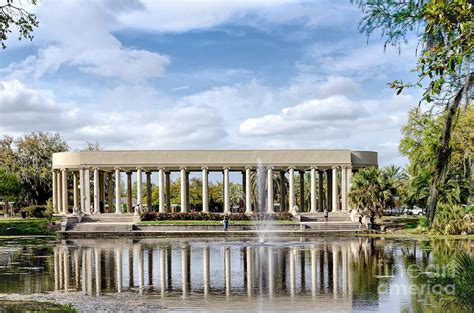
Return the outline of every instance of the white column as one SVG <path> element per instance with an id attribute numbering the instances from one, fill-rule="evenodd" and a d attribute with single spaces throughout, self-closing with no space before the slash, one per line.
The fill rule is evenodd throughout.
<path id="1" fill-rule="evenodd" d="M 56 172 L 57 190 L 57 206 L 58 214 L 62 214 L 62 177 L 61 170 L 59 170 Z"/>
<path id="2" fill-rule="evenodd" d="M 229 168 L 225 166 L 224 171 L 224 214 L 231 213 L 230 207 L 229 194 Z"/>
<path id="3" fill-rule="evenodd" d="M 53 211 L 55 214 L 58 213 L 57 200 L 57 183 L 56 174 L 55 170 L 52 170 L 52 191 Z"/>
<path id="4" fill-rule="evenodd" d="M 295 197 L 294 188 L 294 169 L 295 168 L 291 167 L 289 169 L 289 211 L 291 212 L 293 209 L 295 205 L 295 200 L 294 195 Z"/>
<path id="5" fill-rule="evenodd" d="M 273 214 L 274 212 L 274 205 L 273 186 L 273 166 L 272 168 L 271 166 L 267 168 L 267 213 L 269 214 Z"/>
<path id="6" fill-rule="evenodd" d="M 90 188 L 90 171 L 87 167 L 85 170 L 84 168 L 84 181 L 85 201 L 85 210 L 86 214 L 91 214 L 91 207 Z"/>
<path id="7" fill-rule="evenodd" d="M 68 191 L 67 186 L 68 188 L 67 181 L 67 169 L 62 169 L 61 171 L 62 179 L 61 177 L 62 191 L 62 214 L 64 214 L 64 215 L 68 213 Z"/>
<path id="8" fill-rule="evenodd" d="M 186 188 L 186 179 L 187 181 L 186 169 L 187 168 L 183 167 L 180 169 L 181 173 L 180 172 L 181 176 L 180 182 L 181 186 L 180 190 L 181 204 L 181 212 L 183 213 L 187 212 L 187 208 L 188 204 L 187 205 Z"/>
<path id="9" fill-rule="evenodd" d="M 137 170 L 137 197 L 138 213 L 140 213 L 143 211 L 142 202 L 143 195 L 142 190 L 142 170 L 143 169 L 139 168 Z"/>
<path id="10" fill-rule="evenodd" d="M 248 167 L 246 167 L 245 170 L 245 189 L 246 201 L 245 199 L 246 205 L 246 209 L 245 213 L 247 214 L 251 214 L 252 212 L 251 193 L 251 169 Z"/>
<path id="11" fill-rule="evenodd" d="M 311 213 L 315 213 L 316 211 L 316 168 L 312 167 L 311 170 L 311 207 L 310 211 Z"/>
<path id="12" fill-rule="evenodd" d="M 164 181 L 164 170 L 163 168 L 159 168 L 159 213 L 164 213 L 166 212 L 165 205 L 165 201 L 164 190 L 165 186 Z"/>
<path id="13" fill-rule="evenodd" d="M 349 194 L 351 190 L 352 172 L 352 167 L 349 166 L 347 169 L 346 180 L 347 178 L 346 189 L 347 187 L 346 194 L 347 195 Z M 347 202 L 347 209 L 349 210 L 351 209 L 348 200 L 346 200 Z"/>
<path id="14" fill-rule="evenodd" d="M 84 183 L 85 179 L 84 174 L 84 169 L 80 169 L 79 172 L 79 176 L 80 194 L 80 208 L 82 213 L 85 214 L 85 192 Z"/>
<path id="15" fill-rule="evenodd" d="M 94 172 L 94 213 L 96 214 L 100 214 L 100 197 L 99 193 L 100 193 L 99 173 L 99 169 L 95 167 Z"/>
<path id="16" fill-rule="evenodd" d="M 337 179 L 337 167 L 333 167 L 332 170 L 332 204 L 333 212 L 339 211 L 338 210 L 338 198 Z"/>
<path id="17" fill-rule="evenodd" d="M 341 208 L 343 212 L 347 211 L 347 171 L 345 167 L 343 167 L 341 173 L 342 178 L 341 191 Z"/>
<path id="18" fill-rule="evenodd" d="M 208 168 L 206 167 L 202 167 L 202 212 L 207 213 L 209 212 L 209 208 L 208 191 Z"/>
<path id="19" fill-rule="evenodd" d="M 120 183 L 121 183 L 120 176 L 120 168 L 115 168 L 115 212 L 116 214 L 120 214 L 122 213 L 121 202 Z"/>
<path id="20" fill-rule="evenodd" d="M 79 207 L 78 202 L 79 198 L 78 191 L 78 177 L 77 172 L 73 172 L 73 206 L 74 210 L 73 211 L 77 210 Z"/>

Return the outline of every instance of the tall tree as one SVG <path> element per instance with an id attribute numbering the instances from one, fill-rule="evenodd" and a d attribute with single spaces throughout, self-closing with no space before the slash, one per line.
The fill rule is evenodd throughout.
<path id="1" fill-rule="evenodd" d="M 5 215 L 8 216 L 9 205 L 9 201 L 18 197 L 21 190 L 21 184 L 19 179 L 17 175 L 1 167 L 0 168 L 0 196 L 2 197 Z"/>
<path id="2" fill-rule="evenodd" d="M 38 132 L 25 135 L 14 141 L 15 149 L 16 172 L 19 175 L 25 190 L 25 201 L 30 204 L 44 204 L 51 195 L 52 189 L 51 175 L 52 157 L 53 153 L 67 151 L 69 148 L 66 142 L 57 134 Z"/>
<path id="3" fill-rule="evenodd" d="M 36 15 L 29 12 L 23 7 L 21 1 L 10 0 L 6 0 L 6 3 L 0 5 L 0 43 L 3 49 L 7 48 L 6 47 L 5 42 L 8 38 L 9 34 L 12 33 L 12 26 L 17 28 L 19 35 L 18 39 L 20 40 L 23 38 L 32 40 L 33 38 L 32 31 L 33 33 L 33 28 L 38 26 L 38 21 Z M 26 2 L 36 6 L 37 0 L 31 0 Z"/>
<path id="4" fill-rule="evenodd" d="M 359 26 L 360 30 L 368 35 L 380 29 L 386 45 L 391 45 L 400 49 L 401 45 L 407 42 L 407 36 L 414 34 L 417 38 L 421 49 L 415 70 L 419 78 L 414 82 L 406 83 L 397 79 L 389 85 L 399 94 L 405 89 L 414 87 L 423 89 L 424 93 L 420 101 L 428 104 L 431 111 L 443 111 L 447 113 L 442 129 L 442 133 L 435 156 L 435 165 L 429 193 L 427 214 L 431 225 L 434 219 L 439 193 L 439 188 L 445 183 L 451 154 L 451 133 L 463 101 L 472 99 L 472 88 L 474 81 L 472 69 L 473 35 L 474 25 L 472 0 L 409 0 L 405 1 L 391 0 L 355 0 L 364 15 Z"/>

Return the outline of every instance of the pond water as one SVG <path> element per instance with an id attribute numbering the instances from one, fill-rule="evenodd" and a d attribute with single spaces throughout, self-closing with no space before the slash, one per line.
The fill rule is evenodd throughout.
<path id="1" fill-rule="evenodd" d="M 465 251 L 472 253 L 473 243 L 469 240 L 427 240 L 354 237 L 340 238 L 329 237 L 325 238 L 276 239 L 262 244 L 252 240 L 220 239 L 213 240 L 169 239 L 87 239 L 52 241 L 36 239 L 0 239 L 0 297 L 14 296 L 18 298 L 51 299 L 76 305 L 80 310 L 143 311 L 161 309 L 187 311 L 204 310 L 275 311 L 388 312 L 423 312 L 429 308 L 432 312 L 442 311 L 437 301 L 436 291 L 428 283 L 431 272 L 446 274 L 450 269 L 446 267 L 456 252 Z"/>

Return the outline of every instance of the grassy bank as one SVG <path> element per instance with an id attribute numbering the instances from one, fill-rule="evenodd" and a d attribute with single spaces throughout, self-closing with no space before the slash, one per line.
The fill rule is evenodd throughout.
<path id="1" fill-rule="evenodd" d="M 0 218 L 0 236 L 16 236 L 23 235 L 21 236 L 34 235 L 42 235 L 51 236 L 56 235 L 58 227 L 51 224 L 52 223 L 59 223 L 59 220 L 55 219 L 51 221 L 45 218 L 34 218 L 30 219 L 12 218 Z"/>
<path id="2" fill-rule="evenodd" d="M 222 225 L 221 221 L 191 220 L 188 221 L 184 220 L 165 220 L 161 221 L 142 221 L 138 224 L 151 225 Z M 228 225 L 247 225 L 254 224 L 254 221 L 230 221 Z M 293 221 L 272 221 L 270 222 L 263 222 L 270 224 L 298 224 Z"/>
<path id="3" fill-rule="evenodd" d="M 0 312 L 57 312 L 74 313 L 78 311 L 71 305 L 63 305 L 50 302 L 25 301 L 2 300 L 0 298 Z"/>

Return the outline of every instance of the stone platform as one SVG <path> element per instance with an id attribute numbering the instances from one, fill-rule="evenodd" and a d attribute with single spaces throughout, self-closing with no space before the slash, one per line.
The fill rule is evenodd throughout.
<path id="1" fill-rule="evenodd" d="M 302 213 L 294 224 L 273 224 L 269 227 L 263 226 L 256 224 L 234 224 L 230 225 L 229 231 L 224 231 L 223 226 L 219 224 L 213 225 L 205 224 L 201 225 L 197 224 L 161 224 L 157 225 L 145 224 L 139 224 L 139 217 L 132 214 L 104 214 L 88 216 L 84 216 L 79 224 L 77 217 L 71 216 L 64 217 L 63 228 L 61 235 L 67 238 L 82 238 L 127 236 L 168 237 L 192 237 L 196 236 L 219 237 L 235 236 L 256 237 L 261 233 L 265 232 L 274 236 L 285 236 L 320 235 L 324 233 L 328 235 L 341 234 L 362 233 L 365 229 L 361 229 L 358 223 L 351 222 L 349 217 L 345 214 L 330 214 L 327 223 L 322 213 Z"/>

